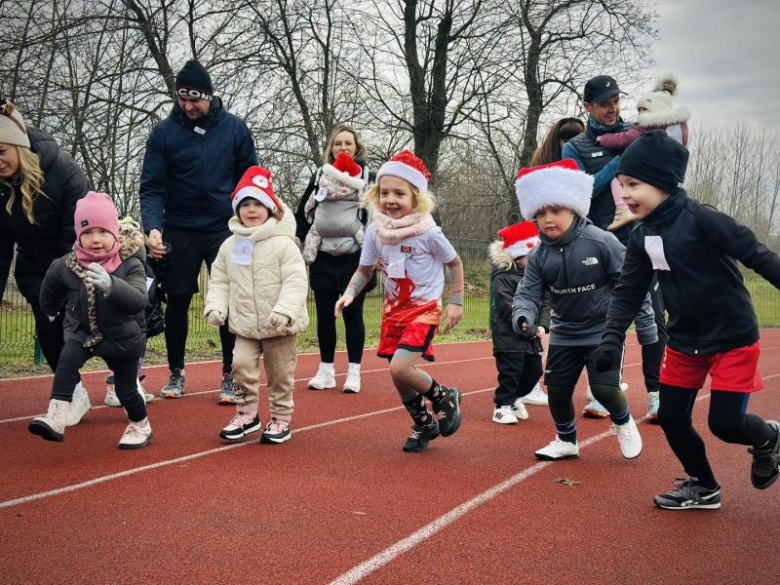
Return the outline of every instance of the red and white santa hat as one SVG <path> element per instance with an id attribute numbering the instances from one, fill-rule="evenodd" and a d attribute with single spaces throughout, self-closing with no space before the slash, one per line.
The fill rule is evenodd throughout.
<path id="1" fill-rule="evenodd" d="M 382 176 L 395 176 L 404 179 L 419 190 L 424 192 L 428 190 L 428 185 L 431 175 L 424 162 L 412 152 L 408 150 L 403 150 L 392 157 L 389 161 L 382 165 L 377 173 L 376 177 L 377 183 Z"/>
<path id="2" fill-rule="evenodd" d="M 502 238 L 503 242 L 502 250 L 515 259 L 525 256 L 535 247 L 540 243 L 539 231 L 536 225 L 529 221 L 524 221 L 504 228 L 498 231 L 497 235 Z"/>
<path id="3" fill-rule="evenodd" d="M 365 185 L 365 181 L 362 177 L 363 169 L 356 163 L 352 157 L 342 151 L 335 159 L 332 165 L 326 163 L 322 169 L 323 174 L 332 179 L 355 189 L 362 189 Z"/>
<path id="4" fill-rule="evenodd" d="M 577 215 L 583 217 L 588 214 L 591 200 L 594 180 L 592 176 L 580 170 L 576 162 L 572 159 L 565 159 L 558 162 L 530 168 L 524 168 L 519 171 L 516 183 L 516 192 L 522 216 L 528 220 L 533 220 L 538 211 L 549 206 L 560 206 L 570 209 Z"/>
<path id="5" fill-rule="evenodd" d="M 281 204 L 275 195 L 271 179 L 271 171 L 258 166 L 252 166 L 247 169 L 237 185 L 231 196 L 233 210 L 236 212 L 241 202 L 247 198 L 252 198 L 258 201 L 270 210 L 272 214 L 281 209 Z"/>

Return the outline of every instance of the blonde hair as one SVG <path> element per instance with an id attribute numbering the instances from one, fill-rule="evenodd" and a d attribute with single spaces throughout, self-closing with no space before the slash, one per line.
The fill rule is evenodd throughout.
<path id="1" fill-rule="evenodd" d="M 27 147 L 14 145 L 18 153 L 20 164 L 22 208 L 26 218 L 32 224 L 36 223 L 33 213 L 33 205 L 36 198 L 40 195 L 46 196 L 42 189 L 44 182 L 44 174 L 40 167 L 40 157 Z M 16 190 L 11 183 L 3 181 L 10 189 L 10 196 L 5 208 L 8 214 L 12 214 L 13 205 L 16 197 Z"/>
<path id="2" fill-rule="evenodd" d="M 411 213 L 432 213 L 436 206 L 436 201 L 434 196 L 430 193 L 426 191 L 422 191 L 404 179 L 411 189 L 414 201 Z M 379 210 L 380 190 L 381 177 L 377 182 L 372 185 L 366 193 L 361 204 L 362 207 L 370 207 L 375 210 Z"/>
<path id="3" fill-rule="evenodd" d="M 354 157 L 355 160 L 366 161 L 367 155 L 368 153 L 366 145 L 361 141 L 356 130 L 350 124 L 337 124 L 332 130 L 326 142 L 326 158 L 329 163 L 333 163 L 335 159 L 332 151 L 334 142 L 337 135 L 343 132 L 348 132 L 352 134 L 355 140 L 356 150 Z"/>

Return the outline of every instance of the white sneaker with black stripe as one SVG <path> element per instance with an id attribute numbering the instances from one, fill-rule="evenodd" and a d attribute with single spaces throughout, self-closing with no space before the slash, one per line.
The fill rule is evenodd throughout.
<path id="1" fill-rule="evenodd" d="M 503 406 L 495 406 L 492 418 L 493 422 L 505 425 L 516 424 L 519 422 L 517 417 L 513 411 L 513 405 L 507 405 Z"/>

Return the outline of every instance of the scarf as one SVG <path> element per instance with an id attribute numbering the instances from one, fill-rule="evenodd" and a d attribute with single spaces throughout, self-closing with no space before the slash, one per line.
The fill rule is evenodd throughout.
<path id="1" fill-rule="evenodd" d="M 382 243 L 388 245 L 396 245 L 403 239 L 422 235 L 437 226 L 430 213 L 413 213 L 397 219 L 393 219 L 375 210 L 372 217 L 374 222 L 376 233 Z"/>
<path id="2" fill-rule="evenodd" d="M 88 279 L 87 274 L 86 265 L 82 265 L 82 260 L 78 258 L 76 249 L 82 247 L 77 243 L 74 247 L 74 252 L 67 255 L 65 260 L 66 266 L 78 276 L 82 281 L 86 289 L 87 295 L 87 312 L 89 329 L 92 334 L 87 340 L 83 342 L 83 347 L 90 349 L 94 347 L 103 340 L 103 335 L 98 326 L 97 312 L 96 291 L 94 284 Z M 116 258 L 119 259 L 118 248 L 118 242 L 115 246 L 117 249 Z"/>
<path id="3" fill-rule="evenodd" d="M 77 240 L 73 248 L 77 260 L 79 265 L 86 269 L 90 263 L 95 262 L 101 265 L 109 274 L 114 272 L 120 266 L 122 262 L 120 255 L 120 244 L 117 239 L 114 245 L 110 251 L 106 253 L 97 253 L 83 248 Z"/>
<path id="4" fill-rule="evenodd" d="M 624 125 L 622 118 L 618 118 L 618 120 L 615 124 L 611 126 L 607 126 L 599 122 L 591 116 L 589 116 L 587 123 L 589 127 L 593 130 L 598 133 L 606 133 L 615 132 L 623 129 Z"/>

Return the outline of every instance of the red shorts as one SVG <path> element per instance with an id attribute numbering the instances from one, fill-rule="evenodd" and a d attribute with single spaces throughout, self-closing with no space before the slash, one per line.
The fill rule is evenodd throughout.
<path id="1" fill-rule="evenodd" d="M 661 384 L 692 389 L 699 389 L 703 387 L 707 374 L 711 377 L 711 390 L 749 393 L 763 389 L 763 381 L 758 371 L 758 364 L 760 353 L 760 346 L 757 342 L 750 345 L 715 354 L 688 355 L 667 347 L 661 367 L 660 378 Z"/>
<path id="2" fill-rule="evenodd" d="M 383 320 L 377 354 L 380 357 L 392 359 L 397 349 L 405 349 L 412 352 L 422 353 L 422 358 L 428 361 L 434 361 L 435 359 L 432 343 L 439 326 L 421 322 L 413 322 L 404 326 L 394 325 L 387 320 Z"/>

